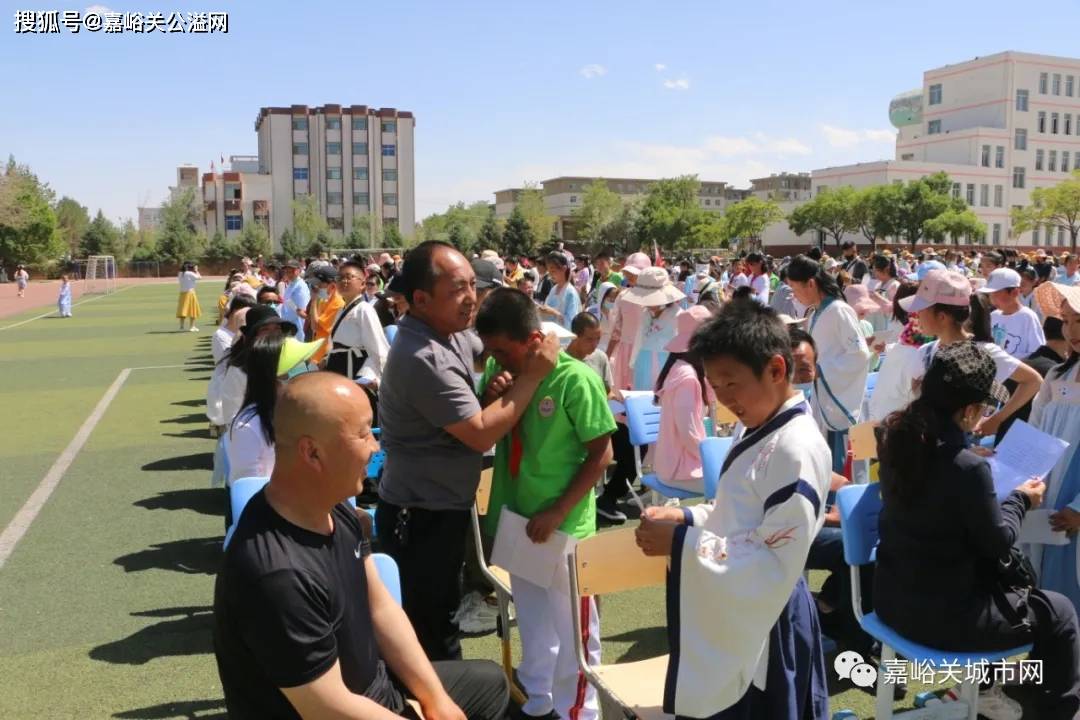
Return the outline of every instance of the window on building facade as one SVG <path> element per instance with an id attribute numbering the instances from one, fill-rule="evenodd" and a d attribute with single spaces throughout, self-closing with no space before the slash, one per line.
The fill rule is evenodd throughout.
<path id="1" fill-rule="evenodd" d="M 327 142 L 327 155 L 341 155 L 341 142 Z"/>
<path id="2" fill-rule="evenodd" d="M 999 245 L 1001 241 L 1001 223 L 994 223 L 992 233 L 992 245 Z"/>
<path id="3" fill-rule="evenodd" d="M 366 156 L 368 153 L 368 143 L 357 143 L 353 145 L 353 151 L 354 155 L 361 155 Z"/>
<path id="4" fill-rule="evenodd" d="M 572 204 L 576 204 L 578 199 L 576 195 L 571 195 L 569 199 L 569 203 Z"/>
<path id="5" fill-rule="evenodd" d="M 1061 74 L 1057 73 L 1054 73 L 1052 79 L 1052 95 L 1061 95 Z"/>
<path id="6" fill-rule="evenodd" d="M 1046 111 L 1039 111 L 1037 118 L 1037 131 L 1040 133 L 1046 133 Z"/>
<path id="7" fill-rule="evenodd" d="M 1027 130 L 1022 128 L 1018 128 L 1015 130 L 1014 141 L 1014 148 L 1018 150 L 1027 150 Z"/>
<path id="8" fill-rule="evenodd" d="M 981 165 L 984 167 L 990 167 L 991 145 L 982 145 L 981 154 Z"/>
<path id="9" fill-rule="evenodd" d="M 939 134 L 941 131 L 941 120 L 932 120 L 928 122 L 927 133 L 931 135 L 934 134 Z"/>
<path id="10" fill-rule="evenodd" d="M 969 206 L 975 206 L 975 197 L 976 187 L 974 183 L 968 183 L 966 190 L 966 200 Z"/>
<path id="11" fill-rule="evenodd" d="M 357 131 L 367 131 L 367 119 L 364 117 L 354 117 L 352 120 L 352 130 Z"/>
<path id="12" fill-rule="evenodd" d="M 1068 151 L 1062 151 L 1061 156 L 1061 172 L 1069 172 L 1070 152 Z"/>
<path id="13" fill-rule="evenodd" d="M 327 218 L 327 227 L 331 229 L 339 230 L 343 229 L 343 218 L 339 217 L 331 217 Z"/>
<path id="14" fill-rule="evenodd" d="M 1059 247 L 1064 247 L 1066 243 L 1065 232 L 1064 227 L 1058 227 L 1057 239 L 1057 243 Z"/>
<path id="15" fill-rule="evenodd" d="M 329 130 L 341 130 L 341 117 L 331 117 L 327 116 L 326 119 L 326 128 Z"/>
<path id="16" fill-rule="evenodd" d="M 357 193 L 353 193 L 353 204 L 359 206 L 365 206 L 369 205 L 369 193 L 355 192 Z"/>
<path id="17" fill-rule="evenodd" d="M 327 180 L 338 180 L 342 179 L 342 171 L 340 167 L 328 167 L 327 170 Z"/>
<path id="18" fill-rule="evenodd" d="M 1025 187 L 1025 168 L 1021 166 L 1017 166 L 1013 168 L 1012 184 L 1013 188 L 1021 189 Z"/>
<path id="19" fill-rule="evenodd" d="M 381 122 L 381 131 L 385 133 L 396 133 L 396 122 L 392 120 L 387 121 L 385 120 Z"/>
<path id="20" fill-rule="evenodd" d="M 914 160 L 914 153 L 905 153 L 901 155 L 901 160 L 905 161 L 909 161 Z"/>
<path id="21" fill-rule="evenodd" d="M 328 205 L 342 205 L 342 192 L 328 192 L 326 196 L 326 200 Z"/>
<path id="22" fill-rule="evenodd" d="M 353 180 L 368 180 L 368 167 L 354 167 L 353 172 Z"/>
<path id="23" fill-rule="evenodd" d="M 381 148 L 381 152 L 382 156 L 387 157 L 396 155 L 396 149 L 395 145 L 391 144 L 383 144 Z"/>
<path id="24" fill-rule="evenodd" d="M 1072 135 L 1072 114 L 1066 113 L 1064 115 L 1063 130 L 1063 134 L 1068 135 Z"/>
<path id="25" fill-rule="evenodd" d="M 308 117 L 292 117 L 292 129 L 295 130 L 304 131 L 308 130 Z"/>
<path id="26" fill-rule="evenodd" d="M 1065 96 L 1072 97 L 1074 93 L 1074 76 L 1068 75 L 1065 80 Z"/>
<path id="27" fill-rule="evenodd" d="M 1028 112 L 1029 92 L 1025 89 L 1018 89 L 1016 92 L 1016 111 Z"/>
<path id="28" fill-rule="evenodd" d="M 1039 93 L 1044 95 L 1048 93 L 1048 88 L 1049 78 L 1048 73 L 1040 73 L 1039 82 Z"/>
<path id="29" fill-rule="evenodd" d="M 952 194 L 953 198 L 959 199 L 961 195 L 961 183 L 953 183 Z"/>
<path id="30" fill-rule="evenodd" d="M 980 205 L 984 207 L 989 205 L 989 184 L 980 184 Z"/>
<path id="31" fill-rule="evenodd" d="M 239 215 L 225 215 L 225 222 L 226 230 L 242 230 L 243 226 L 243 216 L 238 214 Z"/>
<path id="32" fill-rule="evenodd" d="M 1040 243 L 1040 229 L 1037 225 L 1032 228 L 1032 244 L 1038 246 Z"/>
<path id="33" fill-rule="evenodd" d="M 382 172 L 382 178 L 384 182 L 396 182 L 398 179 L 398 173 L 396 169 L 384 169 Z"/>
<path id="34" fill-rule="evenodd" d="M 1059 130 L 1059 113 L 1053 112 L 1051 116 L 1050 130 L 1051 134 L 1058 134 Z"/>
<path id="35" fill-rule="evenodd" d="M 396 194 L 388 193 L 383 196 L 383 204 L 389 206 L 397 206 L 397 199 L 398 199 Z"/>
<path id="36" fill-rule="evenodd" d="M 942 102 L 942 84 L 934 84 L 929 87 L 929 105 L 936 105 Z"/>
<path id="37" fill-rule="evenodd" d="M 994 187 L 994 207 L 1003 207 L 1003 185 L 997 183 Z"/>
<path id="38" fill-rule="evenodd" d="M 308 155 L 308 143 L 293 143 L 293 155 Z"/>
<path id="39" fill-rule="evenodd" d="M 1057 171 L 1057 150 L 1049 150 L 1048 155 L 1048 160 L 1047 167 L 1048 171 L 1053 172 Z"/>
<path id="40" fill-rule="evenodd" d="M 996 146 L 995 161 L 995 168 L 1004 168 L 1004 153 L 1005 149 L 1004 146 Z"/>
<path id="41" fill-rule="evenodd" d="M 1037 149 L 1035 153 L 1035 170 L 1040 171 L 1044 170 L 1045 151 L 1041 149 Z"/>
<path id="42" fill-rule="evenodd" d="M 294 180 L 303 180 L 305 181 L 309 179 L 308 168 L 304 167 L 305 168 L 293 168 L 293 174 Z"/>

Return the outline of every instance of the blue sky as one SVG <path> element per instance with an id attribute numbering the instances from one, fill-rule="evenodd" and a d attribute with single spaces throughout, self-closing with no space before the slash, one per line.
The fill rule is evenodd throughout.
<path id="1" fill-rule="evenodd" d="M 115 219 L 135 216 L 137 204 L 162 201 L 180 163 L 195 163 L 203 171 L 222 154 L 256 154 L 254 122 L 260 106 L 337 103 L 403 108 L 415 112 L 417 220 L 456 201 L 493 200 L 493 190 L 563 174 L 652 177 L 695 172 L 703 178 L 745 185 L 752 176 L 892 157 L 893 140 L 886 109 L 894 94 L 920 86 L 923 70 L 1009 49 L 1059 55 L 1080 55 L 1080 6 L 1073 0 L 1043 0 L 1034 19 L 1025 6 L 993 0 L 974 2 L 688 2 L 410 2 L 406 0 L 318 2 L 104 3 L 116 12 L 229 11 L 228 35 L 15 35 L 15 10 L 84 10 L 83 3 L 61 5 L 3 0 L 5 18 L 0 41 L 0 157 L 12 153 L 56 189 Z"/>

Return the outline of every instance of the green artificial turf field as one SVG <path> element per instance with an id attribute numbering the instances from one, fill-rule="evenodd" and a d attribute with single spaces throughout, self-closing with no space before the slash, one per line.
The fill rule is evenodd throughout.
<path id="1" fill-rule="evenodd" d="M 168 284 L 136 286 L 76 308 L 74 319 L 45 318 L 0 332 L 0 439 L 0 530 L 8 525 L 125 367 L 174 366 L 133 370 L 0 573 L 0 718 L 221 718 L 226 716 L 211 647 L 213 577 L 220 559 L 223 528 L 221 491 L 208 486 L 214 444 L 207 434 L 203 405 L 209 372 L 210 318 L 204 316 L 201 333 L 175 333 L 176 286 Z M 641 659 L 665 652 L 663 593 L 659 588 L 603 598 L 603 651 L 606 662 Z M 872 697 L 846 683 L 832 696 L 831 709 L 852 708 L 864 719 L 873 716 Z M 499 658 L 497 639 L 492 635 L 465 641 L 467 657 Z M 214 309 L 219 283 L 208 280 L 198 289 L 204 312 Z M 0 321 L 1 329 L 42 312 L 42 308 Z M 716 618 L 724 622 L 723 607 L 716 607 Z"/>

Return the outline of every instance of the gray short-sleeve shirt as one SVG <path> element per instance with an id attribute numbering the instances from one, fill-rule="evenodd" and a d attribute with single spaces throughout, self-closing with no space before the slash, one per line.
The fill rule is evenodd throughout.
<path id="1" fill-rule="evenodd" d="M 482 463 L 482 454 L 473 450 L 444 430 L 445 426 L 467 419 L 482 410 L 473 385 L 473 348 L 465 333 L 457 333 L 445 338 L 438 336 L 425 322 L 407 315 L 399 323 L 397 336 L 391 347 L 379 392 L 379 417 L 382 433 L 380 440 L 387 457 L 379 492 L 382 499 L 394 505 L 432 510 L 468 510 L 473 503 Z"/>

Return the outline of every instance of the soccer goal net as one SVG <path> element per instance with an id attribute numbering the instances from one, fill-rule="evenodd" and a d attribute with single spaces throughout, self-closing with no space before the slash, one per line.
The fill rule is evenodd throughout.
<path id="1" fill-rule="evenodd" d="M 116 291 L 116 265 L 114 257 L 110 255 L 89 256 L 87 262 L 84 289 L 84 294 L 107 294 Z"/>

